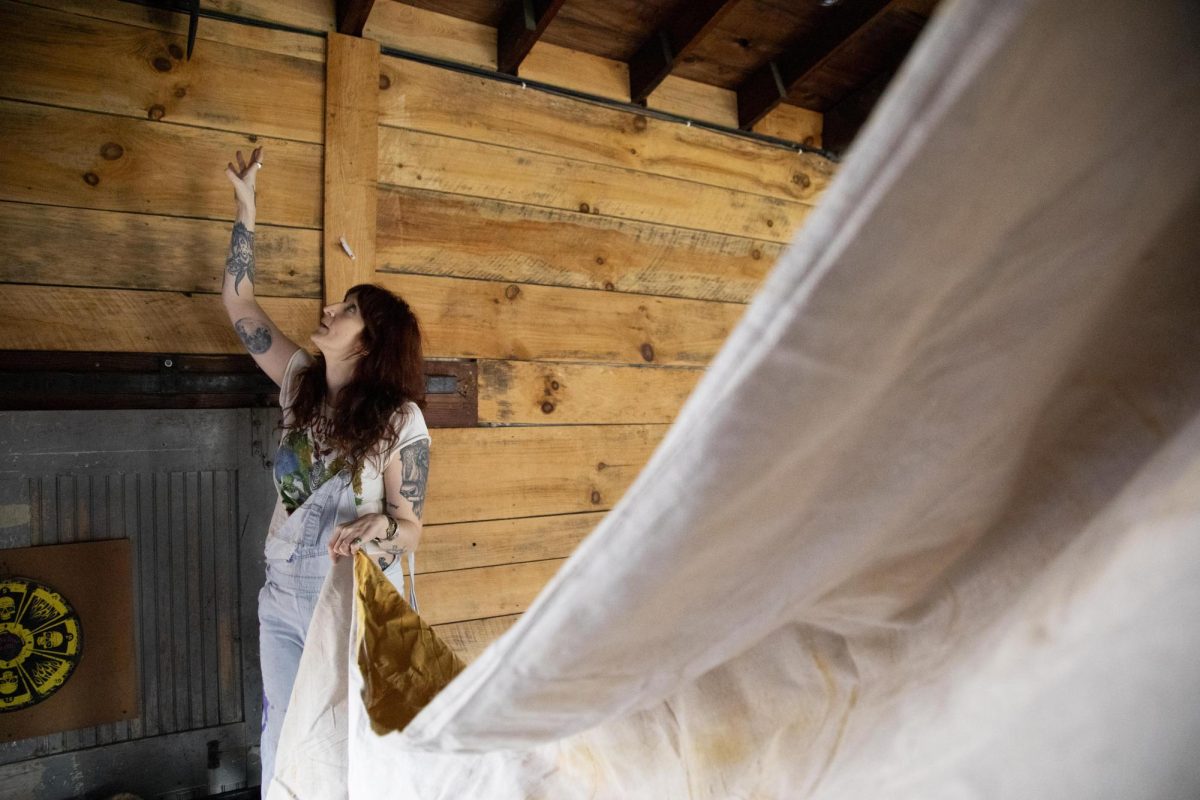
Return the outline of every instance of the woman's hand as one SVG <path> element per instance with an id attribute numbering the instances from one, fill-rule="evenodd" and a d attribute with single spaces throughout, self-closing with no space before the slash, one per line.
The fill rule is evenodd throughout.
<path id="1" fill-rule="evenodd" d="M 367 541 L 381 541 L 386 539 L 389 526 L 389 519 L 385 514 L 378 513 L 374 514 L 366 514 L 349 523 L 337 526 L 328 546 L 331 559 L 336 561 L 339 556 L 348 556 L 353 554 Z"/>
<path id="2" fill-rule="evenodd" d="M 237 167 L 232 161 L 228 163 L 225 172 L 226 177 L 233 184 L 237 203 L 239 220 L 245 221 L 243 217 L 248 216 L 253 217 L 255 210 L 255 198 L 257 173 L 262 167 L 262 147 L 257 147 L 252 151 L 249 161 L 244 160 L 241 150 L 236 152 Z"/>

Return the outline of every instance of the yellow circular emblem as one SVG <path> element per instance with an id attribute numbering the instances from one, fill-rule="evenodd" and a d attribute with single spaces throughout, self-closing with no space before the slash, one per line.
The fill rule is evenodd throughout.
<path id="1" fill-rule="evenodd" d="M 53 589 L 30 579 L 13 577 L 0 580 L 0 712 L 17 710 L 31 706 L 45 699 L 61 688 L 74 670 L 82 654 L 82 632 L 78 616 L 65 598 Z"/>

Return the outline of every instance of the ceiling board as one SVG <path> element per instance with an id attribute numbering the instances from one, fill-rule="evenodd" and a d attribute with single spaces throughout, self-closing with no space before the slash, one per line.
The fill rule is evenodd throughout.
<path id="1" fill-rule="evenodd" d="M 908 53 L 927 21 L 927 16 L 904 7 L 895 7 L 884 12 L 845 42 L 809 77 L 799 83 L 789 92 L 788 101 L 793 104 L 819 111 L 827 110 L 853 91 L 865 85 L 882 73 L 894 71 Z"/>
<path id="2" fill-rule="evenodd" d="M 819 5 L 818 0 L 741 0 L 676 68 L 673 74 L 693 80 L 732 89 L 737 87 L 760 65 L 779 56 L 791 43 L 809 34 L 831 10 Z"/>

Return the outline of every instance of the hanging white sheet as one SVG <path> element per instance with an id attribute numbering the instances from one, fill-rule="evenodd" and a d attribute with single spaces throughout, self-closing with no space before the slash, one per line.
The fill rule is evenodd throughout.
<path id="1" fill-rule="evenodd" d="M 642 475 L 520 619 L 401 733 L 378 738 L 364 721 L 349 645 L 348 569 L 332 572 L 292 701 L 273 797 L 466 798 L 1176 798 L 1200 794 L 1200 712 L 1200 224 L 1200 11 L 1193 1 L 947 0 L 796 241 L 781 260 Z M 315 748 L 339 752 L 322 775 L 302 756 Z"/>

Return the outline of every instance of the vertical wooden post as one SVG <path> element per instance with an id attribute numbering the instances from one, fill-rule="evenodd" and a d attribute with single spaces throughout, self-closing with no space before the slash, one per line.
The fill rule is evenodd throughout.
<path id="1" fill-rule="evenodd" d="M 323 239 L 324 291 L 326 302 L 339 302 L 352 285 L 374 280 L 378 160 L 378 123 L 380 51 L 378 42 L 331 32 L 327 39 L 325 138 L 324 147 L 324 212 Z M 343 237 L 354 255 L 353 260 L 341 246 Z"/>

